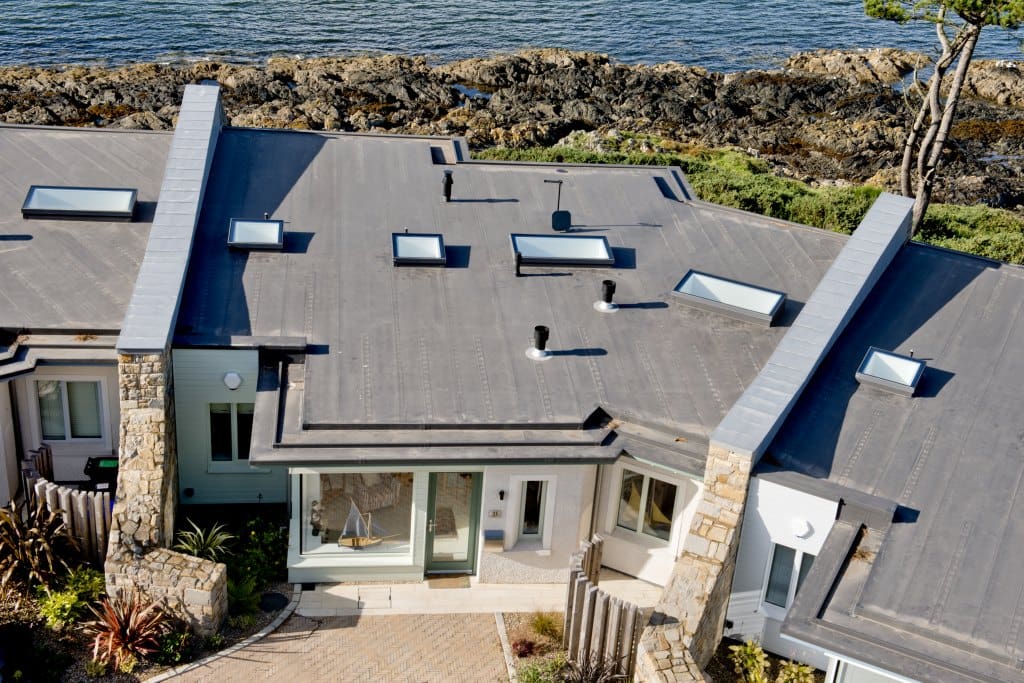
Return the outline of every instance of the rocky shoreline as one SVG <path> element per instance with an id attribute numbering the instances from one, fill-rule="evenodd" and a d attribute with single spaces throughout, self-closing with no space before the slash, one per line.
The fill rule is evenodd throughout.
<path id="1" fill-rule="evenodd" d="M 208 80 L 220 82 L 230 125 L 305 129 L 465 136 L 473 149 L 497 145 L 518 147 L 554 145 L 574 131 L 601 132 L 612 130 L 654 135 L 681 143 L 712 147 L 736 146 L 769 160 L 780 173 L 812 182 L 869 182 L 893 189 L 904 130 L 917 94 L 903 87 L 915 69 L 928 69 L 923 55 L 891 50 L 803 53 L 792 56 L 781 70 L 722 74 L 679 64 L 624 65 L 597 54 L 544 49 L 431 66 L 425 58 L 396 56 L 270 60 L 262 67 L 206 62 L 181 65 L 140 64 L 116 69 L 70 66 L 60 69 L 0 67 L 0 121 L 8 123 L 158 129 L 173 128 L 183 85 Z M 1024 212 L 1024 64 L 980 61 L 972 65 L 937 200 L 963 204 L 983 203 Z"/>

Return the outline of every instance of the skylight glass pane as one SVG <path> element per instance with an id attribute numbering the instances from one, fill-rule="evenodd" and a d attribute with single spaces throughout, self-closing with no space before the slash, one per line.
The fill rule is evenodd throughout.
<path id="1" fill-rule="evenodd" d="M 614 265 L 614 256 L 605 237 L 564 236 L 511 234 L 513 251 L 520 254 L 522 263 L 527 264 L 553 265 L 558 264 L 597 265 Z"/>
<path id="2" fill-rule="evenodd" d="M 257 220 L 231 219 L 228 238 L 228 244 L 235 247 L 248 248 L 279 249 L 283 247 L 283 221 L 277 220 Z"/>
<path id="3" fill-rule="evenodd" d="M 135 189 L 38 186 L 32 185 L 29 190 L 22 208 L 23 216 L 75 216 L 109 218 L 130 218 L 133 212 L 137 193 Z"/>
<path id="4" fill-rule="evenodd" d="M 784 293 L 771 290 L 691 270 L 673 291 L 693 303 L 706 303 L 704 307 L 725 312 L 745 314 L 740 316 L 745 318 L 770 321 L 777 315 L 785 299 Z"/>
<path id="5" fill-rule="evenodd" d="M 403 233 L 392 233 L 393 258 L 395 265 L 445 265 L 446 261 L 443 237 L 439 234 Z"/>
<path id="6" fill-rule="evenodd" d="M 868 351 L 856 375 L 857 380 L 862 383 L 867 383 L 903 394 L 912 395 L 926 364 L 922 361 L 872 347 Z"/>

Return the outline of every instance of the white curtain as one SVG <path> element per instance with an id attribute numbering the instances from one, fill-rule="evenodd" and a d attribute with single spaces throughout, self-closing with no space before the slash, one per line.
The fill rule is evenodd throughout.
<path id="1" fill-rule="evenodd" d="M 63 409 L 61 382 L 57 381 L 37 381 L 36 385 L 39 407 L 42 436 L 43 440 L 62 440 L 66 438 Z"/>
<path id="2" fill-rule="evenodd" d="M 88 382 L 66 381 L 68 405 L 70 416 L 70 429 L 72 438 L 102 438 L 99 382 Z"/>

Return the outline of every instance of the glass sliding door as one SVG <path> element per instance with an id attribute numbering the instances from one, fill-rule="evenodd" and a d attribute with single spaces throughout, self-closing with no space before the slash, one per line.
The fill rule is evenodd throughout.
<path id="1" fill-rule="evenodd" d="M 428 499 L 425 567 L 426 573 L 473 573 L 475 569 L 482 477 L 480 472 L 430 472 Z"/>

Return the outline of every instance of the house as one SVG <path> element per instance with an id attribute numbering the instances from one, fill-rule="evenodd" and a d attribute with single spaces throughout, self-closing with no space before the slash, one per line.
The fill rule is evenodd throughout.
<path id="1" fill-rule="evenodd" d="M 462 139 L 224 128 L 217 86 L 188 86 L 175 134 L 0 127 L 5 183 L 0 184 L 0 328 L 6 336 L 0 358 L 0 495 L 16 493 L 18 462 L 45 441 L 53 450 L 57 480 L 78 481 L 89 456 L 120 454 L 119 499 L 107 567 L 109 587 L 158 579 L 166 563 L 176 505 L 280 502 L 290 509 L 289 579 L 298 582 L 409 580 L 450 571 L 493 583 L 564 582 L 568 555 L 595 532 L 605 537 L 604 564 L 666 588 L 641 650 L 645 679 L 682 680 L 705 662 L 723 630 L 829 670 L 829 681 L 922 680 L 1010 680 L 1020 674 L 1022 578 L 1013 547 L 1023 528 L 1014 507 L 1020 486 L 1019 311 L 1024 270 L 907 242 L 908 204 L 884 194 L 852 238 L 700 202 L 678 168 L 482 162 L 471 160 Z M 138 201 L 127 222 L 22 214 L 32 187 L 135 188 Z M 207 626 L 220 616 L 224 580 L 213 567 L 194 563 L 186 572 L 197 585 L 182 599 Z"/>

